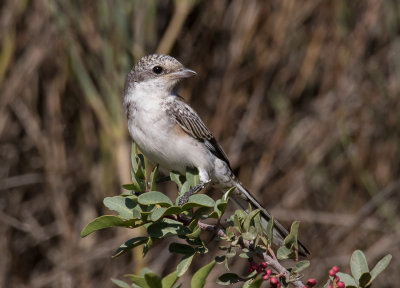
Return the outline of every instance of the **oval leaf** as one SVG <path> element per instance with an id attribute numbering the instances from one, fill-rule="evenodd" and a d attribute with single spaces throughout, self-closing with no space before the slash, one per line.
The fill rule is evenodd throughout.
<path id="1" fill-rule="evenodd" d="M 302 271 L 308 267 L 310 266 L 310 261 L 306 260 L 302 260 L 302 261 L 297 262 L 295 267 L 291 270 L 293 271 L 291 272 L 298 273 Z"/>
<path id="2" fill-rule="evenodd" d="M 145 288 L 151 288 L 147 283 L 144 277 L 142 277 L 132 274 L 127 274 L 123 276 L 130 278 L 129 279 L 133 282 L 133 283 L 140 287 Z"/>
<path id="3" fill-rule="evenodd" d="M 173 253 L 186 254 L 193 254 L 195 253 L 195 249 L 192 246 L 180 243 L 171 243 L 169 246 L 169 252 Z"/>
<path id="4" fill-rule="evenodd" d="M 175 271 L 165 276 L 162 280 L 162 288 L 171 288 L 174 283 L 175 283 L 178 278 L 176 271 Z"/>
<path id="5" fill-rule="evenodd" d="M 112 257 L 116 257 L 121 255 L 130 250 L 140 245 L 145 244 L 148 240 L 149 237 L 145 236 L 139 236 L 141 237 L 136 237 L 131 239 L 127 241 L 119 247 Z"/>
<path id="6" fill-rule="evenodd" d="M 153 211 L 152 211 L 150 219 L 152 220 L 150 221 L 156 221 L 162 217 L 165 212 L 166 212 L 167 208 L 163 207 L 159 207 L 161 208 L 158 208 Z"/>
<path id="7" fill-rule="evenodd" d="M 120 217 L 127 219 L 131 219 L 133 218 L 133 214 L 132 210 L 138 206 L 137 203 L 137 196 L 130 196 L 126 197 L 120 196 L 116 196 L 112 197 L 106 197 L 103 201 L 104 205 L 109 209 L 118 212 Z"/>
<path id="8" fill-rule="evenodd" d="M 135 225 L 135 220 L 127 220 L 117 216 L 111 215 L 105 215 L 95 219 L 91 222 L 85 226 L 81 232 L 81 237 L 85 237 L 95 231 L 111 227 L 131 227 Z"/>
<path id="9" fill-rule="evenodd" d="M 211 271 L 214 267 L 216 263 L 214 259 L 213 261 L 212 261 L 198 270 L 193 276 L 192 280 L 191 281 L 191 287 L 194 288 L 200 288 L 204 287 L 206 280 L 206 279 Z"/>
<path id="10" fill-rule="evenodd" d="M 138 196 L 138 202 L 143 205 L 147 205 L 158 204 L 164 207 L 168 207 L 172 206 L 172 201 L 164 194 L 160 192 L 155 191 L 151 191 L 151 192 L 144 193 Z"/>
<path id="11" fill-rule="evenodd" d="M 364 287 L 368 284 L 371 279 L 371 274 L 368 272 L 364 273 L 363 273 L 359 279 L 359 286 Z"/>
<path id="12" fill-rule="evenodd" d="M 352 255 L 350 263 L 352 275 L 353 275 L 355 280 L 356 280 L 357 285 L 362 274 L 369 272 L 369 270 L 365 255 L 364 254 L 361 250 L 355 250 Z"/>
<path id="13" fill-rule="evenodd" d="M 181 224 L 171 223 L 161 222 L 157 222 L 152 224 L 147 228 L 147 230 L 148 234 L 152 237 L 157 238 L 167 237 L 175 235 L 183 235 L 191 233 L 190 229 L 185 226 Z"/>
<path id="14" fill-rule="evenodd" d="M 156 221 L 160 219 L 162 217 L 164 217 L 168 215 L 176 214 L 180 214 L 182 210 L 181 209 L 180 207 L 176 206 L 170 206 L 172 207 L 165 208 L 163 207 L 155 209 L 152 213 L 151 218 L 152 221 Z"/>
<path id="15" fill-rule="evenodd" d="M 221 285 L 228 285 L 237 283 L 246 280 L 236 275 L 238 274 L 232 273 L 225 273 L 218 278 L 217 283 Z"/>
<path id="16" fill-rule="evenodd" d="M 182 259 L 180 263 L 178 264 L 177 269 L 177 276 L 180 277 L 187 271 L 193 259 L 194 255 L 194 254 L 190 255 L 185 255 Z"/>
<path id="17" fill-rule="evenodd" d="M 244 227 L 245 231 L 249 231 L 249 228 L 252 220 L 259 212 L 260 214 L 260 210 L 258 209 L 252 211 L 247 215 L 246 216 L 245 220 L 243 224 L 243 229 Z"/>
<path id="18" fill-rule="evenodd" d="M 215 202 L 213 199 L 208 196 L 204 194 L 197 194 L 190 196 L 188 202 L 182 206 L 182 210 L 184 211 L 198 206 L 202 207 L 214 207 L 215 203 Z"/>
<path id="19" fill-rule="evenodd" d="M 161 279 L 158 275 L 152 272 L 144 274 L 144 277 L 146 281 L 149 286 L 149 287 L 154 288 L 162 288 L 162 284 Z"/>
<path id="20" fill-rule="evenodd" d="M 371 275 L 371 282 L 382 272 L 384 271 L 391 261 L 393 255 L 389 254 L 387 255 L 379 261 L 371 271 L 370 273 Z"/>

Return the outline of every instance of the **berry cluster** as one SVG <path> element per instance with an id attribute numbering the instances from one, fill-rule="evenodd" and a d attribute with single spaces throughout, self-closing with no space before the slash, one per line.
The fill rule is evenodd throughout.
<path id="1" fill-rule="evenodd" d="M 264 281 L 268 281 L 269 280 L 271 288 L 277 288 L 281 287 L 281 284 L 278 278 L 280 276 L 278 275 L 273 275 L 273 273 L 271 269 L 266 269 L 268 265 L 266 262 L 262 262 L 259 264 L 252 262 L 251 261 L 249 269 L 249 273 L 256 271 L 259 273 L 263 273 L 262 277 Z M 317 281 L 315 279 L 311 278 L 307 280 L 307 286 L 302 287 L 304 288 L 310 288 L 316 285 Z"/>
<path id="2" fill-rule="evenodd" d="M 256 271 L 259 273 L 263 273 L 263 277 L 262 275 L 263 280 L 267 281 L 269 280 L 272 288 L 277 288 L 281 287 L 281 284 L 279 283 L 278 276 L 276 275 L 272 275 L 273 273 L 271 269 L 266 269 L 268 265 L 266 262 L 261 262 L 260 264 L 254 263 L 256 262 L 252 262 L 250 263 L 249 272 L 251 273 L 255 271 Z"/>
<path id="3" fill-rule="evenodd" d="M 345 283 L 339 280 L 341 279 L 336 275 L 339 270 L 340 269 L 336 266 L 333 266 L 329 271 L 329 276 L 331 277 L 332 283 L 334 285 L 329 285 L 328 288 L 332 288 L 334 287 L 341 288 L 345 288 Z"/>

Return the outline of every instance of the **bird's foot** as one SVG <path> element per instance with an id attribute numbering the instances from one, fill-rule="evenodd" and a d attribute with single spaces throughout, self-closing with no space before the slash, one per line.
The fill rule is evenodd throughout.
<path id="1" fill-rule="evenodd" d="M 197 193 L 202 190 L 209 181 L 205 182 L 201 182 L 192 188 L 190 190 L 186 192 L 179 198 L 178 205 L 181 206 L 186 203 L 188 202 L 190 196 L 191 196 Z"/>

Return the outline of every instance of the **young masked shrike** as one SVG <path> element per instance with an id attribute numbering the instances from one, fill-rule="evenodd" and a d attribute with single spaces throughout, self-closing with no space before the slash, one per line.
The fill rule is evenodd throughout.
<path id="1" fill-rule="evenodd" d="M 183 98 L 173 92 L 173 89 L 179 80 L 196 75 L 196 72 L 186 68 L 172 56 L 154 54 L 141 58 L 128 75 L 125 83 L 123 104 L 127 115 L 129 133 L 133 140 L 148 159 L 168 171 L 174 171 L 184 174 L 188 167 L 198 168 L 200 184 L 185 197 L 183 202 L 187 201 L 189 195 L 203 188 L 205 184 L 225 189 L 233 186 L 237 187 L 230 196 L 238 206 L 247 211 L 250 203 L 254 209 L 260 209 L 262 222 L 265 228 L 272 215 L 265 209 L 260 204 L 249 192 L 236 177 L 233 172 L 226 154 L 196 112 L 187 104 L 183 102 Z M 281 245 L 288 232 L 278 221 L 274 220 L 274 241 L 276 245 Z M 307 248 L 299 241 L 299 252 L 305 255 L 309 254 Z"/>

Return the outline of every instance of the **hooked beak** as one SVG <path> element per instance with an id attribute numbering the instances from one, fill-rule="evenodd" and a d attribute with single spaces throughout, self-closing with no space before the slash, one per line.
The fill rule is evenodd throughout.
<path id="1" fill-rule="evenodd" d="M 169 74 L 169 78 L 170 77 L 174 79 L 178 79 L 187 78 L 197 75 L 198 74 L 194 71 L 187 68 L 183 68 L 175 72 Z"/>

